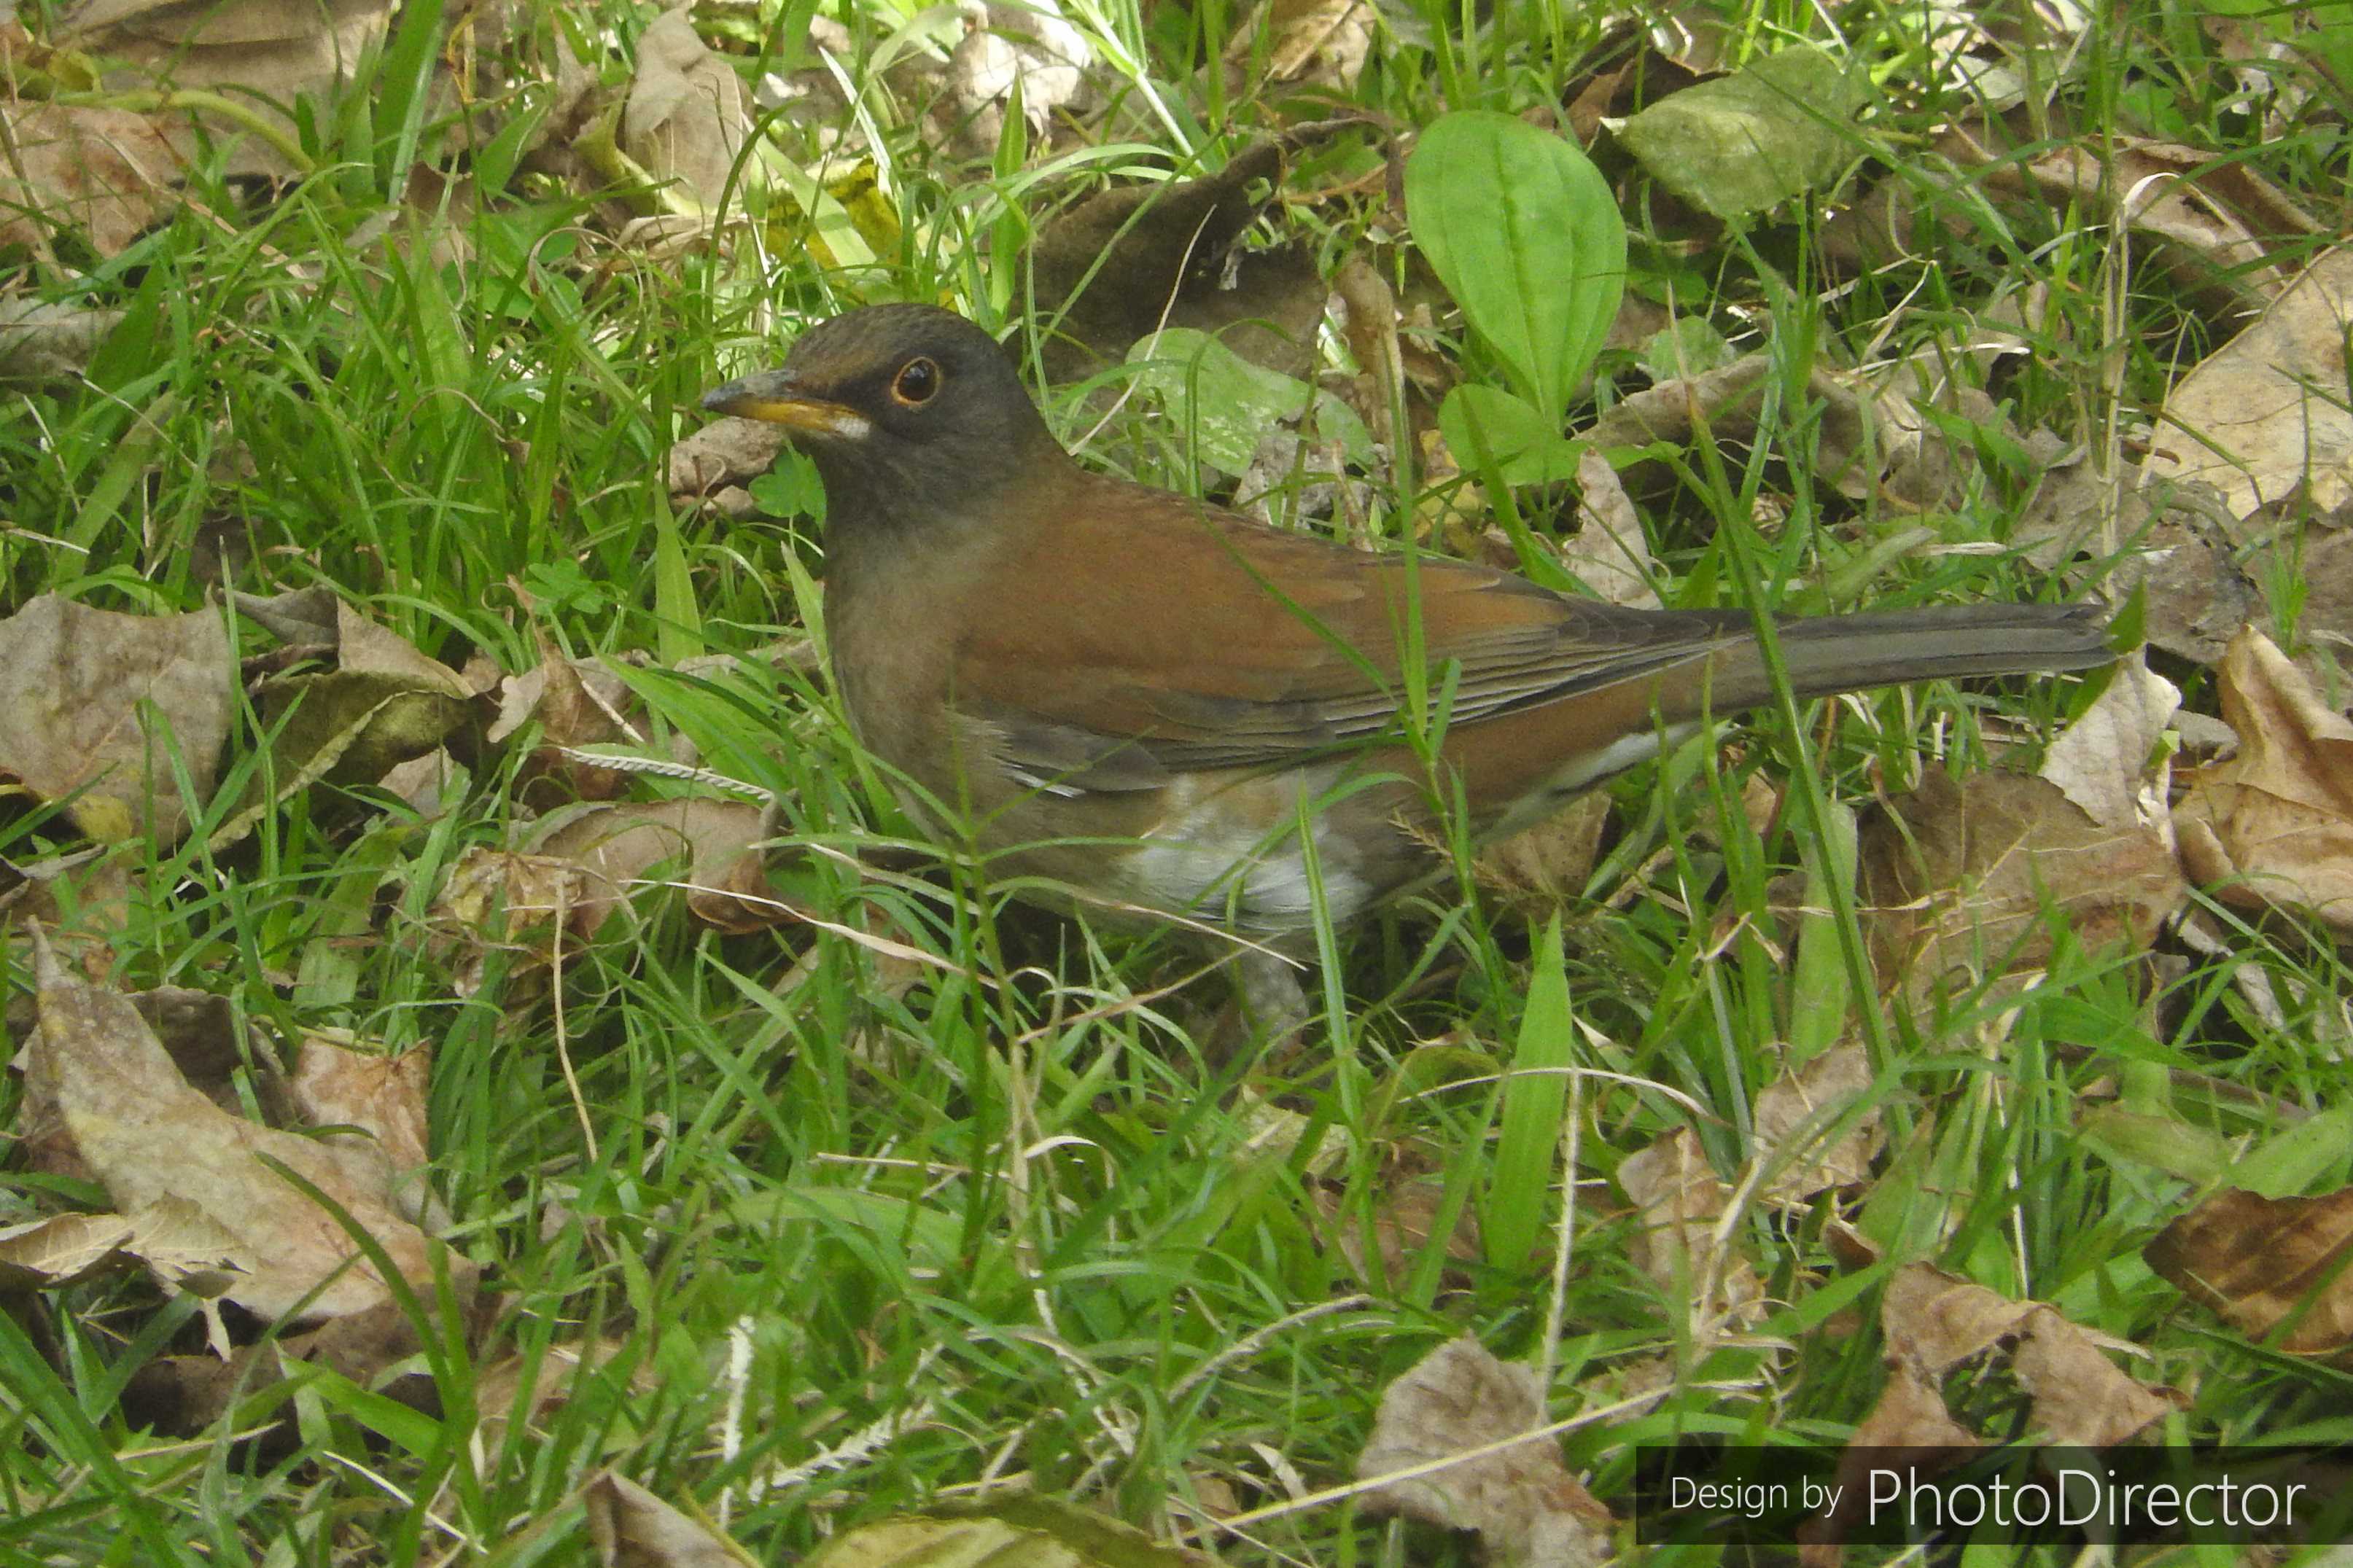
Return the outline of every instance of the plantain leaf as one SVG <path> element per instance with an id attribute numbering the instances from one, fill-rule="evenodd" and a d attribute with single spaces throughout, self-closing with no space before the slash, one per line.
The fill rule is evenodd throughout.
<path id="1" fill-rule="evenodd" d="M 1584 446 L 1563 436 L 1558 416 L 1547 418 L 1525 400 L 1498 388 L 1468 383 L 1454 388 L 1440 406 L 1440 429 L 1457 462 L 1471 472 L 1484 472 L 1484 465 L 1492 462 L 1505 484 L 1514 486 L 1573 481 Z"/>
<path id="2" fill-rule="evenodd" d="M 1522 395 L 1557 429 L 1577 386 L 1598 355 L 1623 292 L 1626 232 L 1608 184 L 1575 145 L 1504 113 L 1466 110 L 1444 116 L 1426 129 L 1406 166 L 1406 205 L 1415 240 L 1481 337 L 1502 359 Z"/>

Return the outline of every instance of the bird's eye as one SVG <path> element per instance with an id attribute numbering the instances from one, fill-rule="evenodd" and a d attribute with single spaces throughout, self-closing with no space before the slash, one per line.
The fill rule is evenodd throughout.
<path id="1" fill-rule="evenodd" d="M 892 384 L 892 395 L 902 406 L 914 407 L 925 404 L 935 395 L 943 381 L 942 372 L 934 361 L 927 357 L 916 357 L 901 367 Z"/>

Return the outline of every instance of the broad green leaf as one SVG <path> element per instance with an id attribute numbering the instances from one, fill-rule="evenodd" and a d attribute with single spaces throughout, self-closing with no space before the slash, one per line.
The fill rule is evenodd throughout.
<path id="1" fill-rule="evenodd" d="M 1502 358 L 1528 401 L 1557 427 L 1572 394 L 1598 354 L 1623 293 L 1626 231 L 1609 188 L 1591 162 L 1572 143 L 1498 111 L 1467 111 L 1446 115 L 1426 129 L 1406 166 L 1406 196 L 1414 239 L 1483 341 Z"/>
<path id="2" fill-rule="evenodd" d="M 1562 436 L 1558 418 L 1548 419 L 1523 399 L 1503 390 L 1473 384 L 1454 387 L 1440 408 L 1440 428 L 1455 459 L 1468 473 L 1479 474 L 1491 462 L 1505 483 L 1512 486 L 1573 481 L 1583 446 Z"/>
<path id="3" fill-rule="evenodd" d="M 2228 1173 L 2231 1184 L 2268 1198 L 2283 1198 L 2307 1194 L 2325 1177 L 2330 1186 L 2342 1183 L 2346 1147 L 2353 1141 L 2353 1108 L 2336 1105 L 2270 1138 L 2238 1160 Z"/>
<path id="4" fill-rule="evenodd" d="M 1573 1029 L 1561 924 L 1556 914 L 1549 921 L 1536 947 L 1528 995 L 1512 1066 L 1514 1075 L 1505 1080 L 1492 1182 L 1481 1222 L 1489 1263 L 1516 1270 L 1536 1244 L 1546 1210 L 1567 1089 L 1564 1069 L 1573 1064 Z"/>
<path id="5" fill-rule="evenodd" d="M 1679 196 L 1721 219 L 1735 220 L 1763 211 L 1835 177 L 1857 150 L 1849 122 L 1860 103 L 1860 83 L 1830 54 L 1810 45 L 1759 58 L 1734 75 L 1686 89 L 1630 118 L 1619 131 L 1620 139 L 1660 182 Z"/>
<path id="6" fill-rule="evenodd" d="M 2200 1186 L 2220 1179 L 2231 1168 L 2232 1152 L 2227 1141 L 2212 1131 L 2168 1117 L 2149 1115 L 2116 1105 L 2092 1107 L 2078 1119 L 2077 1134 L 2084 1146 L 2112 1161 L 2149 1166 Z"/>
<path id="7" fill-rule="evenodd" d="M 1737 357 L 1728 342 L 1704 316 L 1681 316 L 1649 340 L 1642 351 L 1642 365 L 1655 381 L 1662 382 L 1696 376 L 1729 364 Z"/>
<path id="8" fill-rule="evenodd" d="M 1362 420 L 1334 395 L 1246 360 L 1215 338 L 1197 330 L 1171 328 L 1138 342 L 1129 353 L 1139 390 L 1157 399 L 1193 443 L 1195 459 L 1232 476 L 1243 473 L 1269 427 L 1311 411 L 1314 433 L 1339 441 L 1347 458 L 1363 464 L 1371 458 L 1371 437 Z"/>

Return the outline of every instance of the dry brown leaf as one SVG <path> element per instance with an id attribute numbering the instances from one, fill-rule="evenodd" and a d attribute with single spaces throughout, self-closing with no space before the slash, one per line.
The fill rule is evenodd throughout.
<path id="1" fill-rule="evenodd" d="M 730 1542 L 641 1486 L 608 1470 L 589 1480 L 583 1491 L 590 1533 L 604 1568 L 745 1568 L 754 1561 Z"/>
<path id="2" fill-rule="evenodd" d="M 694 30 L 689 9 L 666 9 L 649 23 L 638 39 L 636 71 L 624 108 L 618 136 L 620 147 L 659 182 L 677 181 L 681 193 L 705 210 L 718 207 L 752 127 L 743 79 L 725 59 L 709 51 Z M 733 183 L 739 195 L 761 168 L 756 159 L 748 160 Z"/>
<path id="3" fill-rule="evenodd" d="M 1360 76 L 1377 29 L 1377 16 L 1369 0 L 1267 0 L 1243 26 L 1234 29 L 1225 53 L 1225 65 L 1233 91 L 1265 83 L 1316 87 L 1349 91 Z M 1255 67 L 1263 37 L 1263 68 Z"/>
<path id="4" fill-rule="evenodd" d="M 1887 1384 L 1851 1441 L 1851 1448 L 1925 1451 L 1980 1447 L 1984 1440 L 1953 1419 L 1937 1388 L 1912 1365 L 1899 1359 L 1893 1363 Z"/>
<path id="5" fill-rule="evenodd" d="M 1926 1265 L 1910 1265 L 1891 1277 L 1883 1300 L 1882 1321 L 1891 1360 L 1921 1367 L 1936 1377 L 2018 1332 L 2028 1319 L 2043 1309 L 2037 1303 L 2014 1301 L 1965 1279 Z"/>
<path id="6" fill-rule="evenodd" d="M 2115 1342 L 2091 1334 L 2047 1308 L 2033 1318 L 2011 1356 L 2012 1372 L 2032 1400 L 2033 1419 L 2047 1442 L 2063 1446 L 2105 1447 L 2124 1443 L 2185 1405 L 2172 1390 L 2146 1388 L 2115 1366 L 2101 1351 Z"/>
<path id="7" fill-rule="evenodd" d="M 110 90 L 167 84 L 182 89 L 216 89 L 238 100 L 259 100 L 288 109 L 302 95 L 319 95 L 350 75 L 368 50 L 384 43 L 394 5 L 390 0 L 241 0 L 227 5 L 206 0 L 84 0 L 60 15 L 50 42 L 106 58 L 129 68 L 110 73 L 105 84 Z M 215 141 L 231 145 L 227 173 L 284 178 L 299 173 L 276 150 L 233 121 L 198 114 L 183 123 L 163 121 L 174 143 L 192 154 L 197 144 L 191 125 L 205 124 Z"/>
<path id="8" fill-rule="evenodd" d="M 2290 275 L 2270 260 L 2284 244 L 2322 233 L 2321 226 L 2242 159 L 2225 157 L 2196 148 L 2129 137 L 2104 138 L 2096 151 L 2073 144 L 2061 146 L 2033 160 L 2025 170 L 2037 192 L 2052 200 L 2108 207 L 2141 234 L 2159 243 L 2185 286 L 2214 292 L 2236 309 L 2257 309 L 2277 296 Z M 1988 178 L 2007 184 L 2015 163 L 2005 163 Z"/>
<path id="9" fill-rule="evenodd" d="M 188 1355 L 154 1357 L 139 1367 L 123 1396 L 125 1412 L 138 1424 L 172 1436 L 191 1436 L 209 1428 L 238 1401 L 282 1381 L 290 1368 L 306 1363 L 324 1365 L 349 1380 L 420 1409 L 438 1413 L 438 1393 L 427 1372 L 414 1369 L 387 1382 L 385 1375 L 395 1365 L 418 1356 L 425 1345 L 415 1322 L 397 1301 L 389 1301 L 332 1320 L 317 1329 L 237 1348 L 226 1357 Z M 485 1291 L 465 1305 L 460 1325 L 469 1346 L 480 1343 L 492 1314 L 494 1299 Z M 298 1439 L 297 1414 L 289 1403 L 274 1423 L 257 1434 L 267 1444 Z M 491 1387 L 486 1382 L 480 1407 L 484 1427 L 492 1426 Z M 438 1307 L 429 1291 L 421 1300 L 430 1321 Z"/>
<path id="10" fill-rule="evenodd" d="M 1927 505 L 1945 491 L 1960 458 L 1949 452 L 1940 436 L 1933 439 L 1926 419 L 1889 377 L 1876 378 L 1818 364 L 1810 374 L 1806 396 L 1822 405 L 1815 464 L 1824 479 L 1850 500 L 1873 497 L 1885 487 L 1901 490 L 1909 505 Z M 1696 375 L 1664 381 L 1619 400 L 1581 436 L 1595 448 L 1689 443 L 1703 425 L 1718 442 L 1742 441 L 1753 434 L 1775 371 L 1769 355 L 1759 352 Z"/>
<path id="11" fill-rule="evenodd" d="M 1837 1502 L 1829 1513 L 1811 1518 L 1799 1527 L 1800 1562 L 1807 1568 L 1834 1568 L 1841 1560 L 1838 1542 L 1867 1518 L 1872 1470 L 1900 1469 L 1926 1478 L 1951 1466 L 1960 1451 L 1982 1446 L 1982 1439 L 1953 1419 L 1933 1378 L 1899 1355 L 1891 1355 L 1888 1379 L 1872 1410 L 1857 1426 L 1840 1459 Z"/>
<path id="12" fill-rule="evenodd" d="M 1662 605 L 1653 584 L 1660 572 L 1636 510 L 1615 469 L 1599 446 L 1588 446 L 1579 456 L 1577 473 L 1578 531 L 1561 545 L 1562 563 L 1604 602 L 1634 608 L 1657 609 Z"/>
<path id="13" fill-rule="evenodd" d="M 2258 909 L 2268 903 L 2308 909 L 2341 931 L 2353 930 L 2353 722 L 2321 703 L 2304 677 L 2268 639 L 2250 627 L 2234 641 L 2221 668 L 2222 717 L 2241 740 L 2234 758 L 2184 772 L 2185 795 L 2173 812 L 2183 862 L 2193 877 L 2230 902 Z"/>
<path id="14" fill-rule="evenodd" d="M 436 1211 L 423 1173 L 430 1158 L 427 1113 L 431 1057 L 430 1047 L 417 1047 L 397 1055 L 359 1050 L 314 1034 L 302 1038 L 287 1087 L 296 1114 L 310 1128 L 347 1127 L 357 1131 L 331 1134 L 317 1141 L 346 1162 L 355 1182 L 388 1194 L 406 1218 L 437 1226 L 447 1219 Z"/>
<path id="15" fill-rule="evenodd" d="M 578 865 L 586 874 L 571 909 L 572 927 L 582 935 L 593 933 L 627 899 L 647 871 L 663 861 L 684 858 L 689 909 L 699 919 L 725 930 L 762 929 L 791 918 L 767 893 L 765 856 L 753 846 L 774 831 L 768 811 L 744 801 L 682 798 L 664 802 L 594 806 L 552 818 L 546 830 L 535 836 L 535 850 Z"/>
<path id="16" fill-rule="evenodd" d="M 1865 827 L 1860 857 L 1866 928 L 1882 985 L 1924 994 L 1957 969 L 1982 974 L 1997 964 L 2014 973 L 2041 967 L 2052 950 L 2043 910 L 2056 909 L 2084 949 L 2095 952 L 2121 940 L 2144 949 L 2186 894 L 2179 871 L 2161 833 L 2150 827 L 2101 827 L 2047 780 L 1999 773 L 1976 773 L 1962 784 L 1932 767 L 1913 794 L 1890 802 L 1894 815 L 1875 816 Z"/>
<path id="17" fill-rule="evenodd" d="M 1890 178 L 1864 194 L 1834 225 L 1824 244 L 1832 259 L 1853 268 L 1881 264 L 1895 256 L 1932 256 L 1942 237 L 1921 219 L 1955 211 L 1952 202 L 1934 199 L 1924 186 L 1957 184 L 1947 163 L 1977 191 L 2011 206 L 2036 203 L 2072 206 L 2127 225 L 2209 313 L 2221 316 L 2259 308 L 2276 294 L 2289 271 L 2275 258 L 2324 229 L 2242 160 L 2142 138 L 2105 136 L 2079 139 L 2053 107 L 1974 116 L 1948 131 L 1899 178 Z"/>
<path id="18" fill-rule="evenodd" d="M 1794 1071 L 1786 1070 L 1757 1097 L 1754 1114 L 1757 1145 L 1755 1160 L 1773 1172 L 1763 1190 L 1767 1197 L 1785 1203 L 1800 1202 L 1823 1190 L 1858 1185 L 1868 1179 L 1871 1163 L 1885 1142 L 1883 1118 L 1876 1109 L 1866 1112 L 1832 1142 L 1824 1142 L 1846 1106 L 1870 1090 L 1873 1083 L 1868 1056 L 1861 1046 L 1847 1045 L 1821 1053 Z"/>
<path id="19" fill-rule="evenodd" d="M 1582 795 L 1528 828 L 1481 847 L 1473 860 L 1472 876 L 1480 887 L 1509 904 L 1535 917 L 1555 911 L 1581 897 L 1594 867 L 1613 802 L 1605 792 Z"/>
<path id="20" fill-rule="evenodd" d="M 668 486 L 673 497 L 705 497 L 770 471 L 786 443 L 783 426 L 726 416 L 696 427 L 672 446 L 668 461 Z"/>
<path id="21" fill-rule="evenodd" d="M 2012 1371 L 2033 1401 L 2031 1423 L 2052 1443 L 2105 1447 L 2124 1441 L 2182 1405 L 2172 1390 L 2148 1388 L 2135 1382 L 2107 1360 L 2104 1351 L 2136 1347 L 2077 1326 L 2043 1303 L 2014 1300 L 1945 1270 L 1917 1264 L 1901 1268 L 1890 1280 L 1882 1304 L 1882 1321 L 1891 1361 L 1901 1366 L 1915 1366 L 1930 1380 L 2009 1340 Z"/>
<path id="22" fill-rule="evenodd" d="M 337 668 L 330 671 L 273 677 L 258 684 L 261 705 L 272 726 L 271 748 L 278 762 L 265 795 L 261 779 L 211 837 L 216 848 L 243 838 L 273 805 L 322 780 L 375 784 L 403 763 L 433 754 L 470 716 L 478 685 L 340 601 L 335 607 Z"/>
<path id="23" fill-rule="evenodd" d="M 126 997 L 67 977 L 43 942 L 36 958 L 41 1026 L 26 1048 L 26 1078 L 57 1105 L 77 1149 L 125 1216 L 139 1225 L 152 1213 L 192 1212 L 218 1231 L 238 1275 L 225 1289 L 240 1305 L 273 1320 L 300 1310 L 304 1321 L 353 1311 L 389 1299 L 388 1286 L 336 1219 L 264 1162 L 274 1161 L 332 1198 L 376 1241 L 406 1279 L 429 1290 L 433 1276 L 432 1248 L 423 1233 L 393 1212 L 383 1193 L 355 1187 L 341 1163 L 309 1139 L 266 1129 L 227 1114 L 183 1080 L 155 1035 Z M 452 1258 L 451 1273 L 470 1278 L 470 1265 Z"/>
<path id="24" fill-rule="evenodd" d="M 629 1348 L 628 1341 L 608 1336 L 589 1342 L 563 1342 L 552 1344 L 534 1357 L 512 1355 L 479 1370 L 475 1381 L 474 1404 L 479 1415 L 480 1449 L 486 1476 L 498 1469 L 512 1422 L 521 1419 L 517 1443 L 535 1443 L 543 1437 L 540 1423 L 568 1401 L 583 1377 L 595 1378 Z M 660 1376 L 653 1367 L 640 1363 L 628 1378 L 631 1393 L 650 1394 L 660 1386 Z M 530 1376 L 527 1407 L 518 1411 L 518 1402 L 526 1396 L 524 1376 Z"/>
<path id="25" fill-rule="evenodd" d="M 1393 1513 L 1480 1535 L 1492 1563 L 1520 1568 L 1567 1568 L 1610 1560 L 1616 1520 L 1563 1468 L 1556 1438 L 1538 1436 L 1367 1490 L 1362 1505 L 1374 1514 Z M 1356 1463 L 1358 1479 L 1370 1480 L 1410 1468 L 1441 1462 L 1545 1425 L 1544 1392 L 1531 1369 L 1501 1362 L 1466 1335 L 1439 1347 L 1384 1391 L 1370 1438 Z"/>
<path id="26" fill-rule="evenodd" d="M 1711 1338 L 1721 1319 L 1745 1316 L 1761 1302 L 1763 1287 L 1750 1260 L 1737 1252 L 1720 1253 L 1715 1233 L 1732 1192 L 1716 1175 L 1694 1133 L 1686 1127 L 1662 1135 L 1620 1164 L 1617 1181 L 1637 1210 L 1641 1227 L 1630 1243 L 1630 1258 L 1672 1300 L 1688 1300 L 1695 1330 Z"/>
<path id="27" fill-rule="evenodd" d="M 0 1293 L 59 1289 L 89 1279 L 121 1258 L 135 1236 L 135 1226 L 121 1215 L 111 1214 L 67 1214 L 0 1228 Z"/>
<path id="28" fill-rule="evenodd" d="M 249 1088 L 269 1124 L 284 1126 L 290 1121 L 282 1082 L 268 1052 L 247 1054 L 236 1016 L 226 998 L 186 988 L 159 987 L 126 998 L 155 1036 L 181 1079 L 226 1111 L 239 1114 Z M 17 1113 L 18 1156 L 29 1169 L 81 1181 L 95 1181 L 97 1176 L 79 1157 L 47 1081 L 28 1077 Z M 10 1031 L 26 1038 L 39 1026 L 37 997 L 12 998 L 7 1013 Z"/>
<path id="29" fill-rule="evenodd" d="M 123 318 L 123 311 L 20 298 L 0 300 L 0 384 L 36 387 L 78 380 L 98 346 Z"/>
<path id="30" fill-rule="evenodd" d="M 573 930 L 586 897 L 591 872 L 568 857 L 528 854 L 479 846 L 466 850 L 452 866 L 427 917 L 434 952 L 453 967 L 453 990 L 462 997 L 477 994 L 492 950 L 521 951 L 518 962 L 543 967 L 553 962 L 558 932 Z"/>
<path id="31" fill-rule="evenodd" d="M 112 843 L 140 833 L 165 847 L 177 842 L 210 793 L 232 715 L 236 671 L 221 615 L 208 610 L 174 616 L 142 616 L 90 608 L 55 595 L 42 595 L 0 624 L 0 667 L 10 674 L 0 685 L 0 789 L 12 778 L 39 800 L 53 801 L 81 791 L 69 809 L 77 826 L 91 837 Z M 151 727 L 150 714 L 164 722 L 195 797 L 183 798 L 161 726 Z"/>
<path id="32" fill-rule="evenodd" d="M 2145 634 L 2149 646 L 2205 665 L 2216 662 L 2241 628 L 2268 616 L 2268 605 L 2234 542 L 2239 527 L 2219 491 L 2207 483 L 2160 479 L 2140 465 L 2105 466 L 2089 447 L 2072 447 L 2046 430 L 2028 435 L 2024 447 L 2042 469 L 2036 489 L 2013 527 L 2010 541 L 2045 571 L 2065 567 L 2079 558 L 2113 563 L 2104 582 L 2119 599 L 2139 591 L 2147 606 Z"/>
<path id="33" fill-rule="evenodd" d="M 2348 332 L 2353 326 L 2353 247 L 2339 246 L 2316 259 L 2251 325 L 2191 371 L 2168 396 L 2148 468 L 2159 475 L 2201 479 L 2219 488 L 2232 514 L 2242 521 L 2268 503 L 2285 503 L 2301 495 L 2320 513 L 2337 513 L 2353 503 L 2353 408 L 2348 408 Z"/>
<path id="34" fill-rule="evenodd" d="M 621 768 L 603 766 L 571 753 L 580 750 L 617 742 L 644 742 L 626 715 L 637 703 L 628 685 L 599 661 L 570 658 L 543 635 L 540 666 L 498 683 L 499 714 L 484 736 L 492 744 L 501 743 L 529 722 L 537 721 L 541 742 L 520 771 L 528 801 L 543 810 L 573 800 L 603 801 L 617 798 L 628 787 L 631 775 Z"/>
<path id="35" fill-rule="evenodd" d="M 2252 1341 L 2264 1341 L 2290 1323 L 2277 1348 L 2293 1354 L 2338 1354 L 2353 1344 L 2353 1271 L 2345 1268 L 2348 1245 L 2353 1242 L 2353 1186 L 2312 1197 L 2269 1198 L 2241 1189 L 2223 1189 L 2169 1224 L 2143 1251 L 2150 1269 L 2221 1316 Z"/>
<path id="36" fill-rule="evenodd" d="M 983 158 L 995 153 L 1004 133 L 1004 116 L 1018 89 L 1028 131 L 1033 138 L 1047 136 L 1058 111 L 1076 111 L 1085 101 L 1094 52 L 1084 35 L 1056 13 L 1050 0 L 1014 4 L 961 0 L 965 29 L 940 78 L 940 93 L 927 115 L 932 132 L 956 157 Z"/>
<path id="37" fill-rule="evenodd" d="M 162 217 L 183 163 L 146 118 L 121 110 L 49 103 L 0 106 L 0 143 L 9 154 L 0 160 L 0 250 L 23 247 L 39 250 L 55 229 L 77 232 L 101 258 L 117 255 Z"/>
<path id="38" fill-rule="evenodd" d="M 2179 689 L 2149 670 L 2137 653 L 2117 667 L 2108 688 L 2086 712 L 2050 744 L 2039 774 L 2058 787 L 2097 825 L 2112 828 L 2166 827 L 2168 767 L 2161 761 L 2153 772 L 2150 766 L 2159 739 L 2179 705 Z"/>
<path id="39" fill-rule="evenodd" d="M 337 650 L 340 669 L 350 674 L 396 678 L 424 692 L 434 692 L 464 702 L 480 694 L 480 688 L 436 658 L 427 655 L 404 637 L 375 622 L 347 602 L 337 602 Z"/>

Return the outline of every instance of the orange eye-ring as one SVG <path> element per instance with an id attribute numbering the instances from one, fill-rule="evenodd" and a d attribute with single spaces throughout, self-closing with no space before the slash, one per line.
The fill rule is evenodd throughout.
<path id="1" fill-rule="evenodd" d="M 931 358 L 919 356 L 909 361 L 901 367 L 892 384 L 892 396 L 902 405 L 911 407 L 919 406 L 930 401 L 937 393 L 944 378 L 938 365 Z"/>

